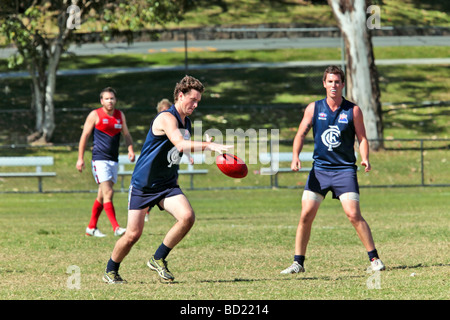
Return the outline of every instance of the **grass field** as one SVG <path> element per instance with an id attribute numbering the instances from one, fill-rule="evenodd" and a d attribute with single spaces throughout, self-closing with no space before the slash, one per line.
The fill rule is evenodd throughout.
<path id="1" fill-rule="evenodd" d="M 146 262 L 175 220 L 167 214 L 154 209 L 142 237 L 122 264 L 121 274 L 130 283 L 121 286 L 105 285 L 100 278 L 116 240 L 105 214 L 100 217 L 99 228 L 109 236 L 101 239 L 84 236 L 84 230 L 89 219 L 94 194 L 22 194 L 0 195 L 0 224 L 5 231 L 0 234 L 0 299 L 101 300 L 108 299 L 159 300 L 362 300 L 368 299 L 381 300 L 444 300 L 449 298 L 449 283 L 450 267 L 448 233 L 450 188 L 397 188 L 393 189 L 363 189 L 361 206 L 365 217 L 372 229 L 379 253 L 387 266 L 387 270 L 379 275 L 379 289 L 370 289 L 366 283 L 372 275 L 366 272 L 369 263 L 365 251 L 337 201 L 328 198 L 324 201 L 314 224 L 305 266 L 307 272 L 300 275 L 283 276 L 278 273 L 291 263 L 295 233 L 299 215 L 300 190 L 267 190 L 185 191 L 196 211 L 197 221 L 190 233 L 168 256 L 169 267 L 177 278 L 173 284 L 161 283 L 156 275 L 145 266 Z M 126 226 L 126 193 L 117 193 L 115 199 L 118 222 Z M 80 289 L 68 287 L 71 275 L 66 271 L 73 265 L 80 267 Z"/>
<path id="2" fill-rule="evenodd" d="M 0 300 L 172 300 L 200 301 L 205 300 L 288 300 L 297 303 L 301 300 L 448 300 L 450 267 L 449 249 L 450 187 L 409 188 L 361 188 L 361 204 L 364 216 L 371 227 L 380 254 L 388 269 L 380 274 L 366 273 L 369 262 L 363 247 L 337 201 L 326 198 L 314 224 L 306 262 L 306 274 L 283 276 L 279 272 L 292 262 L 294 239 L 300 211 L 300 189 L 280 189 L 185 191 L 196 212 L 197 220 L 193 229 L 168 257 L 169 266 L 177 279 L 173 284 L 162 283 L 145 264 L 175 220 L 167 214 L 155 209 L 142 237 L 122 264 L 121 275 L 130 283 L 122 286 L 106 285 L 100 280 L 116 240 L 105 214 L 100 217 L 99 228 L 109 236 L 102 239 L 84 237 L 95 193 L 0 194 Z M 323 68 L 260 69 L 197 71 L 192 73 L 207 85 L 201 106 L 191 119 L 203 121 L 204 129 L 251 128 L 279 128 L 282 139 L 293 139 L 304 105 L 322 96 L 324 91 L 311 80 L 320 77 Z M 179 72 L 156 72 L 141 74 L 110 74 L 66 78 L 59 76 L 55 101 L 57 126 L 54 142 L 58 144 L 78 142 L 82 125 L 89 109 L 98 106 L 98 89 L 111 84 L 120 92 L 119 108 L 124 109 L 135 142 L 142 142 L 155 111 L 156 101 L 172 95 L 173 85 L 183 74 Z M 381 100 L 397 104 L 383 107 L 384 138 L 449 138 L 449 105 L 421 106 L 422 101 L 449 100 L 449 65 L 385 66 L 379 65 Z M 204 1 L 206 11 L 191 13 L 183 26 L 240 23 L 252 24 L 277 22 L 289 12 L 295 14 L 284 22 L 313 21 L 334 24 L 327 6 L 300 6 L 295 10 L 287 10 L 277 1 L 266 1 L 255 7 L 253 0 L 235 2 L 228 1 Z M 389 149 L 371 154 L 373 170 L 369 175 L 359 174 L 361 186 L 420 183 L 420 155 L 417 142 L 388 142 Z M 0 80 L 1 120 L 0 138 L 3 144 L 22 143 L 33 129 L 34 119 L 30 110 L 30 79 Z M 44 180 L 44 190 L 87 190 L 95 188 L 89 170 L 81 175 L 75 170 L 76 150 L 69 146 L 0 149 L 0 155 L 53 155 L 58 178 Z M 189 64 L 296 61 L 340 59 L 340 49 L 305 49 L 294 50 L 214 52 L 189 53 Z M 382 25 L 448 25 L 444 1 L 433 0 L 414 8 L 415 1 L 384 0 Z M 59 69 L 73 69 L 123 66 L 180 65 L 184 64 L 184 53 L 174 54 L 64 57 Z M 425 183 L 449 183 L 448 144 L 444 142 L 427 142 L 425 148 Z M 218 186 L 230 187 L 267 186 L 270 178 L 252 174 L 261 166 L 254 165 L 246 179 L 226 180 L 210 166 L 210 174 L 195 179 L 197 187 Z M 408 48 L 375 48 L 375 59 L 449 57 L 448 47 L 412 47 Z M 35 180 L 0 180 L 0 191 L 36 191 Z M 122 226 L 126 225 L 127 193 L 115 194 L 116 213 Z M 284 185 L 301 187 L 306 177 L 286 173 L 279 181 Z M 67 272 L 74 266 L 79 269 L 80 288 L 73 288 L 73 274 Z M 229 10 L 225 15 L 215 3 L 226 2 Z M 7 72 L 7 61 L 0 60 L 0 72 Z M 376 280 L 379 289 L 369 289 L 370 280 Z M 258 8 L 258 14 L 248 15 L 248 8 Z M 180 185 L 187 186 L 187 179 L 181 176 Z"/>

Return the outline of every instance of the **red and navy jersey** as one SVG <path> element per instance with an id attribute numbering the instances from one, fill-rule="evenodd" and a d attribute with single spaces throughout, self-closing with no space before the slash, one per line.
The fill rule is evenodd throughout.
<path id="1" fill-rule="evenodd" d="M 353 121 L 353 109 L 355 104 L 343 98 L 342 102 L 338 109 L 333 112 L 327 103 L 326 98 L 315 102 L 314 116 L 313 121 L 313 132 L 315 144 L 314 153 L 314 168 L 321 170 L 356 170 L 356 161 L 354 149 L 355 139 L 355 129 Z"/>
<path id="2" fill-rule="evenodd" d="M 119 147 L 120 141 L 120 134 L 123 125 L 122 118 L 122 114 L 119 110 L 115 109 L 113 115 L 109 116 L 102 108 L 96 109 L 99 119 L 98 123 L 95 125 L 93 133 L 93 141 L 92 160 L 109 160 L 118 162 Z"/>

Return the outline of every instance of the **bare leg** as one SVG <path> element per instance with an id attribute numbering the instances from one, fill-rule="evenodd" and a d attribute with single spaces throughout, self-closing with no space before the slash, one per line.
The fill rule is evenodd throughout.
<path id="1" fill-rule="evenodd" d="M 129 210 L 128 215 L 128 221 L 127 228 L 125 233 L 116 243 L 111 256 L 112 260 L 118 263 L 122 261 L 130 251 L 133 246 L 139 239 L 142 233 L 144 226 L 144 220 L 147 209 L 140 210 Z"/>
<path id="2" fill-rule="evenodd" d="M 99 188 L 97 196 L 97 200 L 101 203 L 112 202 L 114 193 L 113 186 L 114 185 L 112 181 L 104 181 L 99 184 Z"/>
<path id="3" fill-rule="evenodd" d="M 361 241 L 368 252 L 374 250 L 375 246 L 369 225 L 367 223 L 361 214 L 360 208 L 359 201 L 351 200 L 342 200 L 341 203 L 345 213 L 350 221 L 354 227 Z"/>
<path id="4" fill-rule="evenodd" d="M 320 202 L 313 200 L 302 200 L 302 209 L 299 223 L 297 228 L 295 244 L 295 255 L 306 255 L 306 250 L 310 237 L 312 225 L 320 205 Z"/>
<path id="5" fill-rule="evenodd" d="M 163 199 L 159 204 L 176 219 L 176 222 L 168 232 L 165 237 L 163 241 L 164 245 L 170 248 L 174 248 L 185 236 L 190 230 L 194 224 L 195 220 L 195 214 L 188 200 L 185 195 L 182 194 Z"/>

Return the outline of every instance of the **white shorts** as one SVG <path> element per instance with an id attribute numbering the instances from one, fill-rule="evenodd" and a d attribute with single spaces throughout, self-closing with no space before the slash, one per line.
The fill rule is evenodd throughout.
<path id="1" fill-rule="evenodd" d="M 118 162 L 111 161 L 107 160 L 96 160 L 95 162 L 93 159 L 91 163 L 92 167 L 92 172 L 95 180 L 97 184 L 99 184 L 106 181 L 111 181 L 115 184 L 117 182 L 118 172 Z"/>

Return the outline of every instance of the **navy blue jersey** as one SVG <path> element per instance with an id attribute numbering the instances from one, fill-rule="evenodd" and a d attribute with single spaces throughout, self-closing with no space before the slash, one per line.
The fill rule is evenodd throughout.
<path id="1" fill-rule="evenodd" d="M 356 170 L 356 161 L 354 149 L 355 139 L 355 129 L 353 121 L 353 109 L 355 105 L 343 98 L 341 105 L 333 112 L 328 105 L 325 98 L 315 102 L 313 122 L 313 132 L 315 144 L 314 151 L 314 168 L 321 170 Z"/>
<path id="2" fill-rule="evenodd" d="M 181 159 L 182 155 L 171 142 L 166 135 L 158 136 L 153 134 L 152 127 L 155 118 L 152 122 L 147 137 L 135 166 L 131 181 L 131 185 L 135 188 L 145 192 L 153 192 L 177 185 L 179 163 Z M 191 128 L 191 123 L 188 117 L 185 118 L 185 125 L 183 126 L 180 116 L 174 105 L 172 107 L 158 114 L 157 116 L 164 112 L 168 112 L 175 116 L 178 122 L 178 127 L 186 140 L 190 140 Z"/>

